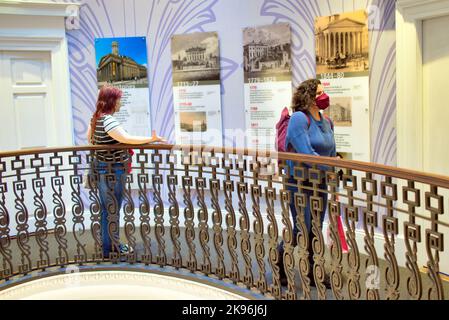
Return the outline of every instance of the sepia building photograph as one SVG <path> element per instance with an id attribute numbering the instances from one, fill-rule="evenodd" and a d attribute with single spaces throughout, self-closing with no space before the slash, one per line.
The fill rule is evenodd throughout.
<path id="1" fill-rule="evenodd" d="M 182 81 L 220 81 L 220 75 L 219 44 L 217 33 L 211 32 L 206 32 L 202 33 L 197 33 L 173 36 L 171 41 L 173 81 L 174 83 Z"/>
<path id="2" fill-rule="evenodd" d="M 148 86 L 147 71 L 146 41 L 144 37 L 131 37 L 129 38 L 103 38 L 95 40 L 97 63 L 97 79 L 99 87 L 105 84 L 120 85 L 127 85 Z"/>
<path id="3" fill-rule="evenodd" d="M 280 80 L 291 75 L 291 52 L 290 25 L 285 23 L 259 27 L 251 27 L 243 29 L 243 46 L 244 64 L 245 82 L 248 78 L 271 77 L 276 77 Z"/>
<path id="4" fill-rule="evenodd" d="M 337 72 L 365 72 L 369 71 L 369 58 L 368 19 L 366 11 L 362 10 L 353 12 L 317 18 L 315 22 L 315 46 L 317 69 L 317 74 Z"/>
<path id="5" fill-rule="evenodd" d="M 330 107 L 326 109 L 324 113 L 333 120 L 335 127 L 352 127 L 352 97 L 332 97 Z"/>
<path id="6" fill-rule="evenodd" d="M 207 119 L 206 112 L 180 112 L 180 125 L 181 131 L 186 132 L 203 132 L 207 131 Z"/>

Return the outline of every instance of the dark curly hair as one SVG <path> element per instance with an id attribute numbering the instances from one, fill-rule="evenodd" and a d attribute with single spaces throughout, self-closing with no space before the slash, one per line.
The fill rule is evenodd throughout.
<path id="1" fill-rule="evenodd" d="M 321 81 L 317 79 L 310 79 L 301 83 L 297 88 L 293 96 L 292 101 L 292 111 L 295 112 L 300 111 L 305 112 L 309 110 L 309 108 L 315 104 L 317 88 L 321 83 Z"/>

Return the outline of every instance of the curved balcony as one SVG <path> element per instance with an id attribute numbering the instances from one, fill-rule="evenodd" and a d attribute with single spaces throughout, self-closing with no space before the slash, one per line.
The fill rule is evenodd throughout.
<path id="1" fill-rule="evenodd" d="M 139 280 L 143 290 L 152 286 L 149 279 L 156 276 L 168 278 L 167 282 L 158 282 L 161 286 L 175 279 L 216 289 L 232 298 L 273 299 L 448 299 L 449 285 L 445 279 L 449 269 L 449 256 L 447 249 L 449 178 L 374 164 L 295 154 L 259 152 L 245 149 L 163 145 L 123 146 L 87 146 L 53 149 L 39 149 L 0 153 L 0 298 L 17 297 L 18 288 L 75 272 L 90 284 L 96 274 L 121 273 L 144 274 L 151 278 Z M 111 254 L 103 257 L 99 187 L 100 176 L 94 168 L 92 159 L 95 151 L 133 148 L 135 152 L 129 164 L 133 169 L 122 176 L 124 186 L 122 208 L 111 187 L 107 190 L 108 234 L 111 244 Z M 115 177 L 110 164 L 102 177 L 113 183 Z M 310 228 L 306 227 L 305 209 L 309 203 L 312 219 Z M 298 214 L 293 222 L 289 206 L 291 200 Z M 129 246 L 128 253 L 118 250 L 123 242 Z M 285 269 L 286 283 L 281 283 L 281 267 Z M 293 180 L 290 176 L 289 161 L 294 163 Z M 87 185 L 83 184 L 83 174 L 88 173 Z M 325 285 L 327 275 L 330 280 L 330 290 Z M 295 224 L 298 231 L 296 237 L 293 232 Z M 179 293 L 178 298 L 188 297 Z"/>

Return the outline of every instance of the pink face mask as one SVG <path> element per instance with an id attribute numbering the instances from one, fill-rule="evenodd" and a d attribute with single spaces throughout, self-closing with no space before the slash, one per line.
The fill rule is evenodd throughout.
<path id="1" fill-rule="evenodd" d="M 330 104 L 330 100 L 329 96 L 325 93 L 322 94 L 316 98 L 316 103 L 317 107 L 321 110 L 324 110 L 328 108 Z"/>

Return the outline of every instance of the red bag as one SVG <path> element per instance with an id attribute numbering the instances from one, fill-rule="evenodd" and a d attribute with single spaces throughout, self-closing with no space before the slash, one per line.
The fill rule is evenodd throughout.
<path id="1" fill-rule="evenodd" d="M 340 240 L 342 247 L 343 254 L 344 253 L 348 252 L 348 246 L 345 237 L 342 221 L 341 216 L 339 216 L 337 220 L 338 224 L 338 232 Z"/>
<path id="2" fill-rule="evenodd" d="M 287 150 L 285 144 L 288 126 L 290 118 L 288 108 L 285 107 L 281 113 L 281 117 L 279 121 L 276 125 L 276 137 L 275 142 L 276 150 L 279 152 L 287 152 Z"/>
<path id="3" fill-rule="evenodd" d="M 127 165 L 128 165 L 127 169 L 127 173 L 130 174 L 132 170 L 132 157 L 134 154 L 134 153 L 133 149 L 128 149 L 128 152 L 130 156 L 130 159 Z"/>
<path id="4" fill-rule="evenodd" d="M 348 251 L 348 246 L 345 237 L 342 219 L 341 216 L 338 216 L 337 219 L 338 233 L 340 240 L 341 245 L 342 247 L 342 251 L 343 253 L 347 253 Z M 332 241 L 331 237 L 330 236 L 330 227 L 328 227 L 327 231 L 328 247 L 330 248 Z"/>

